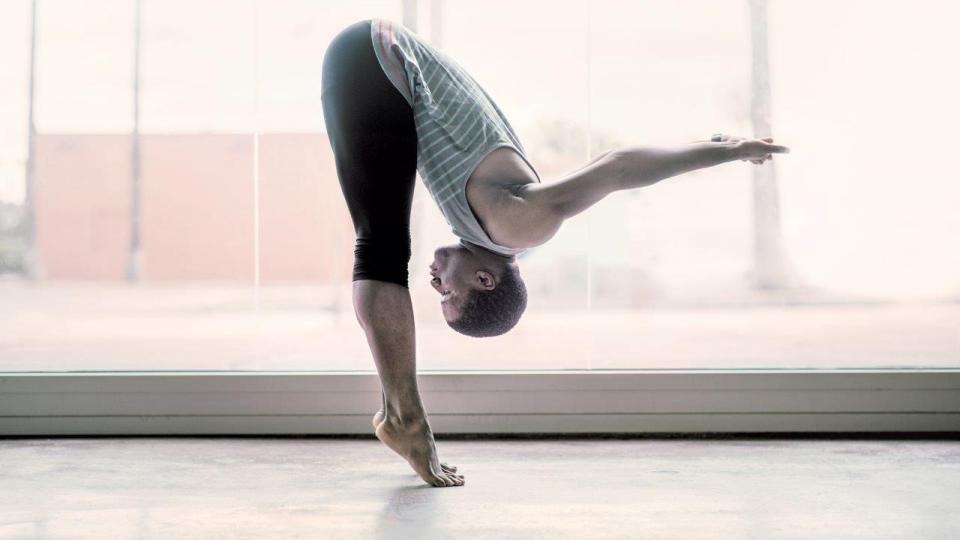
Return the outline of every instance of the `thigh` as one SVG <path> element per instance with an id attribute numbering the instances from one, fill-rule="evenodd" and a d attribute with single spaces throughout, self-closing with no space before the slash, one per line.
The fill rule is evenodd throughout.
<path id="1" fill-rule="evenodd" d="M 389 272 L 397 282 L 398 264 L 395 260 L 403 256 L 404 273 L 410 249 L 409 221 L 416 171 L 417 139 L 412 108 L 385 76 L 375 56 L 369 33 L 369 26 L 357 23 L 343 31 L 333 40 L 324 57 L 323 64 L 322 102 L 327 133 L 332 147 L 337 174 L 357 235 L 358 260 L 366 249 L 367 265 L 390 266 Z M 377 273 L 379 269 L 367 270 L 364 274 Z M 354 279 L 358 278 L 358 268 L 355 264 Z"/>

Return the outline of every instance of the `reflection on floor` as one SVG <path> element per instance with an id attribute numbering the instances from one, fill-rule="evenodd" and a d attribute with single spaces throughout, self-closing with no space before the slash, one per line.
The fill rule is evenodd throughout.
<path id="1" fill-rule="evenodd" d="M 596 369 L 960 367 L 960 303 L 920 304 L 818 303 L 814 299 L 756 298 L 742 305 L 732 302 L 710 306 L 639 307 L 628 309 L 557 309 L 540 305 L 534 297 L 524 319 L 511 333 L 494 339 L 478 340 L 455 334 L 440 318 L 433 296 L 427 305 L 417 306 L 418 365 L 419 369 Z M 351 309 L 349 289 L 334 303 L 329 290 L 316 286 L 274 286 L 262 290 L 260 312 L 255 311 L 252 287 L 199 284 L 38 283 L 0 283 L 0 371 L 131 370 L 374 370 L 367 344 Z"/>
<path id="2" fill-rule="evenodd" d="M 153 539 L 190 538 L 399 538 L 679 538 L 837 539 L 856 538 L 949 539 L 960 538 L 960 441 L 703 440 L 439 440 L 442 457 L 466 475 L 465 487 L 427 488 L 402 461 L 372 439 L 198 438 L 0 439 L 0 538 L 138 538 Z"/>

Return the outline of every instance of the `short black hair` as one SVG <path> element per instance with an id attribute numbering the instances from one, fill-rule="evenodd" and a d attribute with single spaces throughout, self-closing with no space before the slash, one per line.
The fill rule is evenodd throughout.
<path id="1" fill-rule="evenodd" d="M 512 329 L 520 319 L 527 306 L 527 291 L 517 266 L 513 264 L 505 267 L 495 288 L 487 291 L 472 291 L 460 308 L 460 317 L 453 321 L 448 321 L 448 325 L 459 333 L 473 337 L 489 337 L 501 335 Z"/>

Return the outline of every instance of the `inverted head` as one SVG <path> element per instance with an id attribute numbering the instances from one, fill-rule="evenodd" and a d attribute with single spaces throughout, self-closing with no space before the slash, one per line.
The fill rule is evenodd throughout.
<path id="1" fill-rule="evenodd" d="M 434 254 L 434 262 L 430 265 L 431 285 L 441 296 L 441 309 L 448 325 L 459 333 L 473 337 L 488 337 L 504 334 L 515 326 L 525 310 L 527 303 L 527 292 L 514 257 L 501 255 L 475 245 L 463 242 L 438 248 Z"/>

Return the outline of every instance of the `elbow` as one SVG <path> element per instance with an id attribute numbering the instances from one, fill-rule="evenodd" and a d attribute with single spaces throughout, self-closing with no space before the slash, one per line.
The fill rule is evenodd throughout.
<path id="1" fill-rule="evenodd" d="M 602 159 L 605 167 L 605 176 L 608 184 L 612 191 L 622 189 L 627 185 L 627 175 L 629 156 L 629 148 L 619 148 L 604 152 L 598 159 Z"/>
<path id="2" fill-rule="evenodd" d="M 649 186 L 657 183 L 665 177 L 665 171 L 658 169 L 657 162 L 644 147 L 627 147 L 613 151 L 608 159 L 609 167 L 609 176 L 616 190 L 623 190 Z"/>

